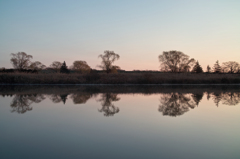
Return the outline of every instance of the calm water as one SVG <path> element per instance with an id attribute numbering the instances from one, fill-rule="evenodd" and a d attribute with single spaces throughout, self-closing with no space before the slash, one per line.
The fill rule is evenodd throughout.
<path id="1" fill-rule="evenodd" d="M 127 158 L 131 159 L 135 158 L 140 159 L 178 158 L 189 159 L 240 159 L 240 89 L 234 86 L 230 88 L 226 87 L 192 86 L 193 87 L 161 86 L 0 86 L 0 158 L 3 159 L 34 159 L 53 158 L 62 159 L 70 158 L 93 159 L 120 159 Z"/>

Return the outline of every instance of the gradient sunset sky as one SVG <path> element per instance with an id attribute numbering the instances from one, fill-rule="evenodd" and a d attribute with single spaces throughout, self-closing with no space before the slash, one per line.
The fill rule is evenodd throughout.
<path id="1" fill-rule="evenodd" d="M 177 50 L 182 52 L 199 61 L 205 71 L 208 64 L 212 67 L 217 59 L 220 63 L 230 61 L 236 61 L 240 63 L 240 0 L 64 0 L 0 0 L 0 67 L 10 68 L 10 53 L 25 52 L 33 56 L 33 61 L 39 61 L 48 66 L 54 61 L 66 62 L 68 66 L 72 65 L 73 61 L 78 60 L 86 61 L 94 70 L 101 61 L 97 56 L 107 50 L 111 50 L 120 55 L 120 59 L 114 63 L 125 70 L 159 70 L 160 64 L 157 57 L 164 51 Z"/>

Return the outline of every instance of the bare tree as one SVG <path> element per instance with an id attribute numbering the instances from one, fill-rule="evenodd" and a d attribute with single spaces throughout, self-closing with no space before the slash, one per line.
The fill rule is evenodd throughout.
<path id="1" fill-rule="evenodd" d="M 29 68 L 35 70 L 41 70 L 46 68 L 46 66 L 40 62 L 38 61 L 34 61 L 36 62 L 32 62 L 29 67 Z"/>
<path id="2" fill-rule="evenodd" d="M 97 66 L 104 70 L 108 73 L 110 73 L 113 69 L 113 65 L 112 64 L 121 57 L 113 51 L 106 50 L 102 56 L 102 54 L 98 56 L 102 59 L 101 65 Z M 117 67 L 115 66 L 114 66 L 115 69 Z"/>
<path id="3" fill-rule="evenodd" d="M 50 66 L 51 68 L 56 69 L 60 69 L 62 65 L 62 63 L 58 61 L 56 61 L 52 62 L 52 64 Z"/>
<path id="4" fill-rule="evenodd" d="M 159 60 L 161 64 L 161 69 L 162 71 L 171 72 L 188 72 L 190 69 L 193 64 L 194 66 L 195 60 L 193 58 L 189 59 L 189 56 L 179 51 L 172 50 L 174 51 L 164 51 L 162 55 L 159 55 Z"/>
<path id="5" fill-rule="evenodd" d="M 237 73 L 238 72 L 238 68 L 240 67 L 239 63 L 238 63 L 234 61 L 230 61 L 228 62 L 224 62 L 222 66 L 222 70 L 223 68 L 224 72 L 229 73 Z"/>
<path id="6" fill-rule="evenodd" d="M 72 68 L 73 69 L 81 72 L 82 73 L 89 73 L 91 70 L 90 66 L 86 63 L 88 62 L 82 61 L 74 61 Z"/>
<path id="7" fill-rule="evenodd" d="M 11 57 L 12 56 L 10 60 L 14 68 L 19 70 L 26 69 L 28 68 L 31 62 L 30 60 L 33 58 L 32 55 L 28 55 L 24 52 L 19 52 L 17 53 L 11 53 Z"/>

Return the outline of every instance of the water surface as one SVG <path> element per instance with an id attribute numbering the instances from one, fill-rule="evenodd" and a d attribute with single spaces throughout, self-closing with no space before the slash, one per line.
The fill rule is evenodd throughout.
<path id="1" fill-rule="evenodd" d="M 229 87 L 209 86 L 105 86 L 1 86 L 0 93 L 0 126 L 1 130 L 0 141 L 0 158 L 6 159 L 11 158 L 32 158 L 82 158 L 86 159 L 95 158 L 114 159 L 131 158 L 146 158 L 157 159 L 162 158 L 227 159 L 236 159 L 240 158 L 240 89 L 235 86 Z"/>

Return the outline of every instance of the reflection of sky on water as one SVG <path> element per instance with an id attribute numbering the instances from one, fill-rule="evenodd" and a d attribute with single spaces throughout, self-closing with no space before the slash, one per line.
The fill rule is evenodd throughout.
<path id="1" fill-rule="evenodd" d="M 12 109 L 11 105 L 16 96 L 0 97 L 0 125 L 1 129 L 0 142 L 0 153 L 3 158 L 94 158 L 197 158 L 221 158 L 239 158 L 240 136 L 239 115 L 240 107 L 237 93 L 218 93 L 218 95 L 211 93 L 206 93 L 202 96 L 198 94 L 184 93 L 172 93 L 144 95 L 142 94 L 113 94 L 102 93 L 89 95 L 83 93 L 66 95 L 63 91 L 62 95 L 59 94 L 56 98 L 52 98 L 52 94 L 48 95 L 23 96 L 25 101 L 27 98 L 31 105 L 32 110 L 28 111 L 23 114 L 11 113 Z M 185 104 L 182 107 L 188 106 L 188 111 L 182 111 L 174 116 L 172 112 L 179 110 L 174 107 L 170 114 L 163 115 L 163 111 L 159 111 L 160 105 L 167 103 Z M 113 106 L 119 109 L 119 112 L 108 118 L 104 116 L 104 112 L 99 111 L 105 106 Z M 216 102 L 221 97 L 220 102 Z"/>

